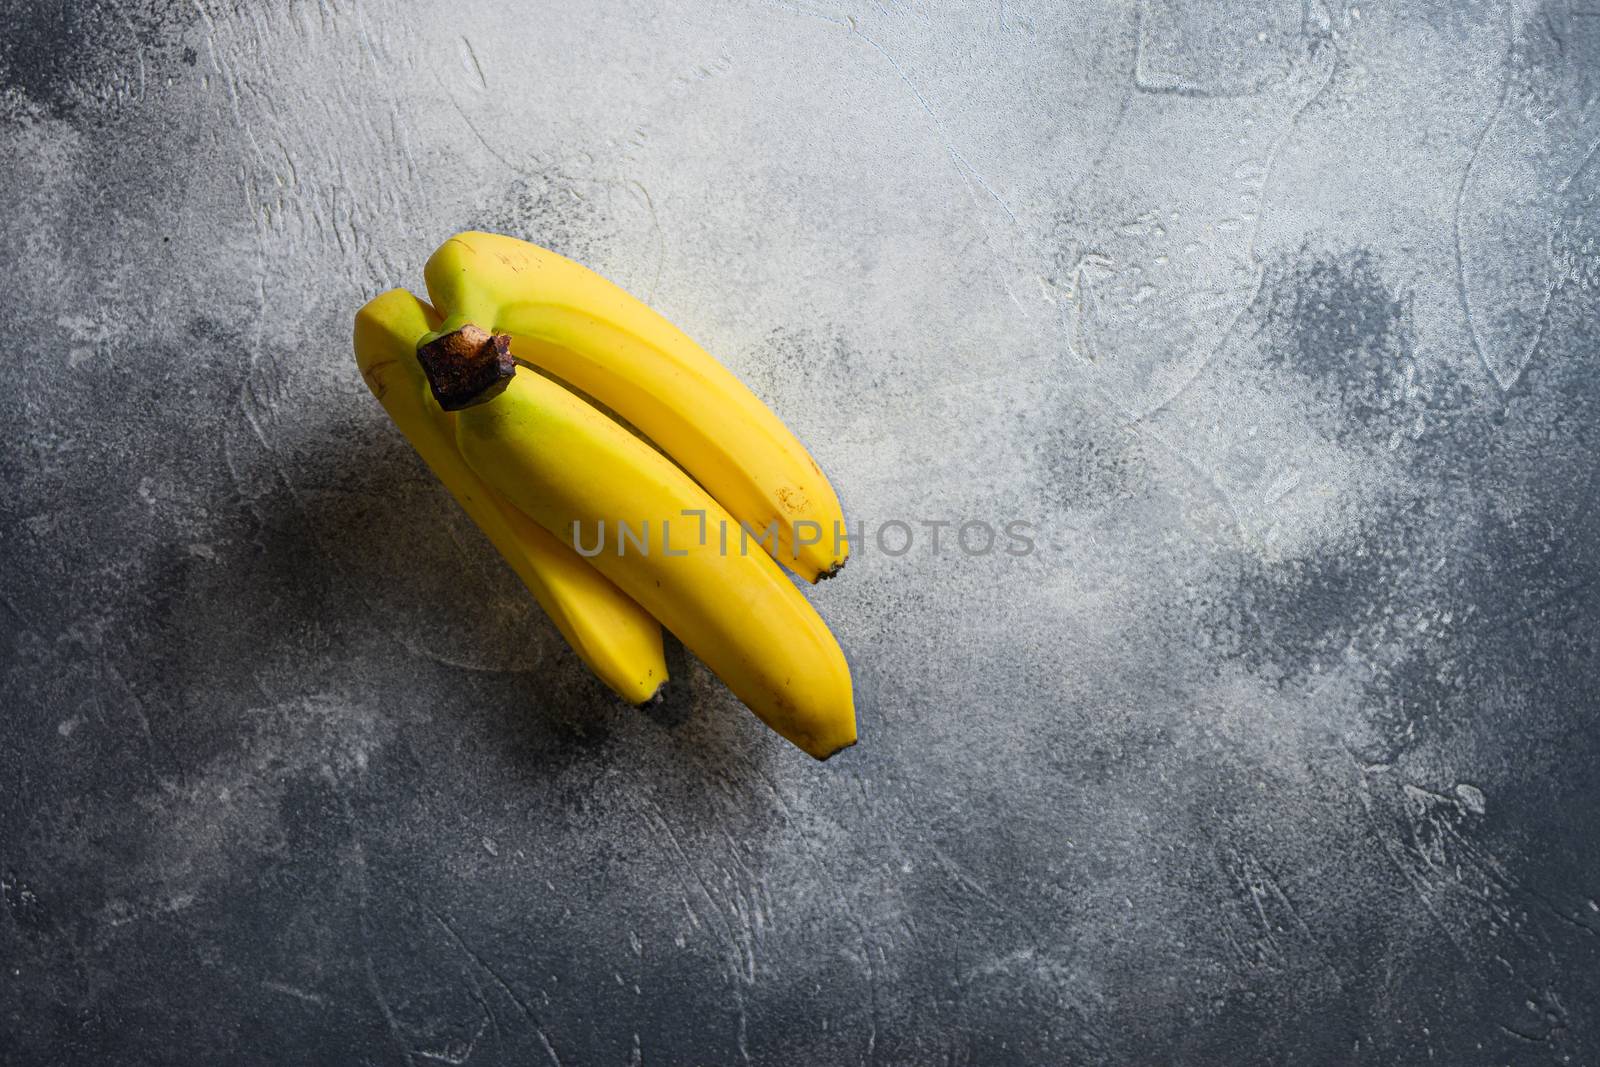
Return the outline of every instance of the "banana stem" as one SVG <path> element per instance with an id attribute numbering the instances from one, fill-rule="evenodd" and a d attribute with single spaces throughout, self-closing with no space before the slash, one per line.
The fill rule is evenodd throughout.
<path id="1" fill-rule="evenodd" d="M 417 356 L 435 399 L 444 411 L 458 411 L 490 400 L 502 393 L 516 372 L 516 362 L 510 353 L 510 335 L 489 333 L 471 323 L 424 341 L 417 349 Z"/>

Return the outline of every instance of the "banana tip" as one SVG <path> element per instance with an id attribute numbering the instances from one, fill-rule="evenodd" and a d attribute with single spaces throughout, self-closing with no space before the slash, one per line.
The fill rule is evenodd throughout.
<path id="1" fill-rule="evenodd" d="M 823 754 L 814 756 L 819 762 L 825 762 L 844 750 L 853 747 L 857 744 L 857 738 L 853 737 L 848 741 Z"/>
<path id="2" fill-rule="evenodd" d="M 837 576 L 845 566 L 846 560 L 840 559 L 819 572 L 813 582 L 818 582 L 831 579 Z"/>

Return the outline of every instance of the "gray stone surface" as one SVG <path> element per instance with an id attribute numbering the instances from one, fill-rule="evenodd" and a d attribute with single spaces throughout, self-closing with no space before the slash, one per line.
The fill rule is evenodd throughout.
<path id="1" fill-rule="evenodd" d="M 1070 3 L 501 2 L 9 0 L 0 5 L 0 225 L 4 506 L 0 511 L 0 1057 L 11 1063 L 1600 1064 L 1596 489 L 1600 7 L 1572 2 L 1158 0 Z M 853 661 L 863 743 L 824 766 L 786 747 L 679 651 L 673 700 L 653 716 L 617 706 L 580 666 L 368 396 L 348 351 L 351 313 L 374 292 L 419 281 L 427 251 L 461 227 L 497 228 L 569 253 L 641 294 L 735 369 L 812 445 L 854 519 L 1027 519 L 1044 531 L 1031 557 L 864 553 L 813 597 Z"/>

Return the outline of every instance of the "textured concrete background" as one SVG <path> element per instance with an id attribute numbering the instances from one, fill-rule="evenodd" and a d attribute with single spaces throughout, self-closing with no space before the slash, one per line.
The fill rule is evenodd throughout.
<path id="1" fill-rule="evenodd" d="M 10 1 L 0 4 L 0 328 L 4 333 L 0 781 L 0 1049 L 7 1063 L 629 1064 L 1600 1063 L 1600 741 L 1595 740 L 1600 552 L 1594 521 L 1600 424 L 1600 3 L 1226 1 L 502 3 Z M 470 225 L 525 236 L 585 261 L 645 297 L 740 373 L 814 448 L 854 519 L 1028 519 L 1047 532 L 1029 559 L 862 555 L 813 597 L 854 663 L 863 743 L 823 767 L 785 746 L 679 651 L 673 700 L 652 716 L 618 706 L 592 681 L 368 396 L 348 351 L 350 315 L 372 293 L 410 283 L 440 239 Z"/>

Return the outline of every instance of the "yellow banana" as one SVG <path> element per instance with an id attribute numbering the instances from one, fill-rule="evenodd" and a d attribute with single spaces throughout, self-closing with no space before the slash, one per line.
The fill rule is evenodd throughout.
<path id="1" fill-rule="evenodd" d="M 843 517 L 836 494 L 804 446 L 737 377 L 656 312 L 603 277 L 555 253 L 514 238 L 469 231 L 447 240 L 426 263 L 425 276 L 430 298 L 445 319 L 433 339 L 470 324 L 495 334 L 510 334 L 512 353 L 590 396 L 631 423 L 669 455 L 735 517 L 759 533 L 774 524 L 773 555 L 810 582 L 835 574 L 848 555 Z"/>
<path id="2" fill-rule="evenodd" d="M 357 362 L 370 389 L 431 469 L 519 576 L 571 647 L 606 685 L 631 704 L 650 701 L 667 679 L 660 627 L 639 605 L 571 549 L 490 488 L 465 463 L 455 447 L 453 418 L 429 397 L 429 385 L 416 354 L 418 340 L 439 322 L 431 308 L 403 289 L 393 289 L 373 299 L 355 316 L 354 343 Z"/>
<path id="3" fill-rule="evenodd" d="M 779 734 L 820 760 L 857 740 L 849 670 L 840 647 L 806 598 L 766 553 L 744 544 L 737 522 L 679 467 L 574 393 L 541 374 L 508 368 L 509 381 L 493 381 L 487 391 L 504 390 L 484 403 L 465 395 L 454 424 L 461 457 L 488 483 L 550 531 L 590 552 L 597 537 L 616 536 L 588 561 L 646 608 L 717 674 L 744 703 Z M 432 364 L 426 364 L 437 389 L 441 381 Z M 624 540 L 619 524 L 627 524 L 631 536 Z"/>

